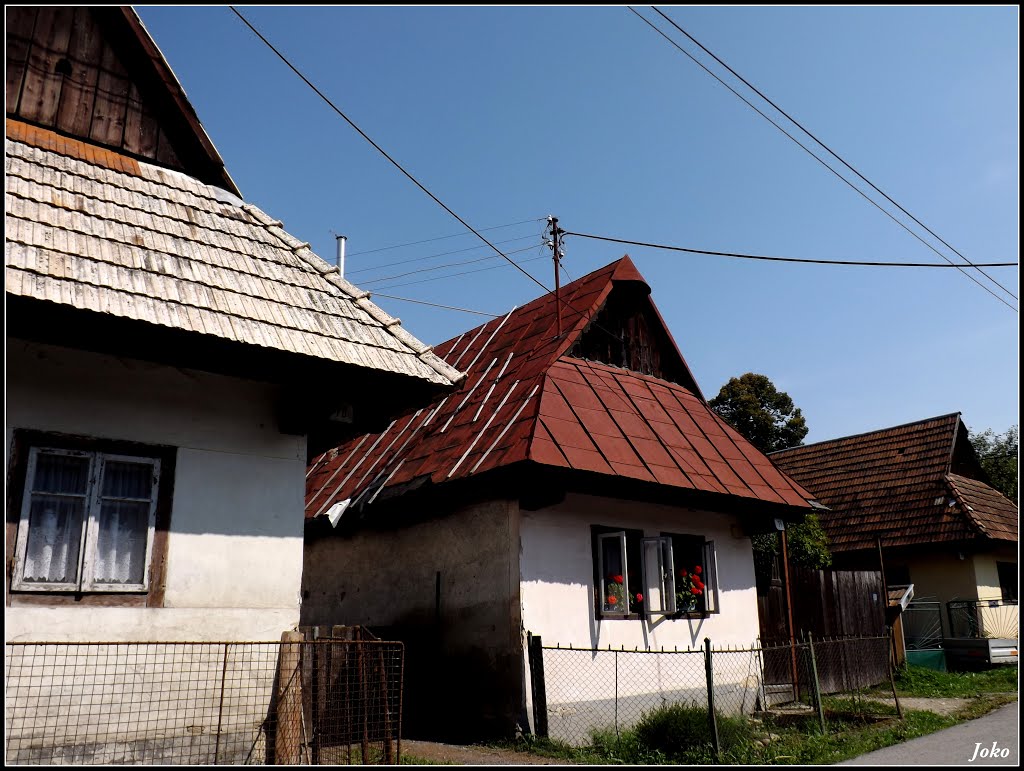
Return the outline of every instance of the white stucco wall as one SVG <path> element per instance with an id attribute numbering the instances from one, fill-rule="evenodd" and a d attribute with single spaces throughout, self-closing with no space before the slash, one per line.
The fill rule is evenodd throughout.
<path id="1" fill-rule="evenodd" d="M 26 607 L 15 601 L 6 611 L 7 640 L 274 640 L 298 623 L 302 552 L 305 438 L 279 433 L 274 412 L 275 389 L 270 385 L 132 360 L 7 339 L 7 407 L 5 432 L 8 473 L 14 431 L 22 428 L 177 447 L 164 608 Z"/>
<path id="2" fill-rule="evenodd" d="M 750 645 L 759 634 L 751 539 L 733 534 L 739 523 L 733 516 L 653 504 L 636 503 L 574 494 L 557 506 L 533 512 L 521 511 L 521 595 L 524 630 L 541 635 L 546 645 L 654 649 L 700 647 L 707 636 L 717 645 Z M 720 613 L 701 619 L 669 619 L 661 616 L 643 620 L 595 619 L 591 525 L 643 529 L 646 536 L 657 536 L 664 532 L 699 535 L 715 542 L 718 569 Z"/>
<path id="3" fill-rule="evenodd" d="M 707 704 L 705 661 L 700 649 L 709 637 L 716 649 L 726 647 L 747 649 L 715 655 L 714 674 L 717 708 L 733 714 L 753 710 L 760 686 L 760 666 L 757 654 L 750 651 L 759 631 L 751 540 L 740 533 L 737 517 L 703 511 L 571 494 L 562 504 L 535 512 L 521 511 L 521 599 L 524 630 L 541 636 L 545 647 L 560 646 L 563 650 L 544 650 L 544 667 L 550 736 L 571 743 L 585 743 L 591 730 L 632 725 L 646 711 L 668 703 Z M 663 532 L 703 536 L 716 544 L 720 613 L 703 618 L 595 619 L 591 525 L 641 529 L 645 536 L 659 536 Z M 528 714 L 533 715 L 532 694 L 527 690 Z"/>

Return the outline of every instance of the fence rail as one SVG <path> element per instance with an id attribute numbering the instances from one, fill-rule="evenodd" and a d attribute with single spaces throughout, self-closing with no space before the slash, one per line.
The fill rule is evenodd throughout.
<path id="1" fill-rule="evenodd" d="M 532 637 L 530 664 L 536 732 L 573 745 L 589 744 L 596 733 L 618 733 L 638 723 L 646 712 L 676 704 L 704 710 L 710 715 L 747 716 L 781 703 L 805 703 L 809 716 L 825 721 L 824 697 L 830 694 L 855 693 L 882 684 L 891 685 L 889 663 L 890 637 L 806 639 L 792 644 L 716 648 L 707 641 L 704 648 L 684 650 L 640 650 L 581 648 L 542 644 L 539 637 Z"/>
<path id="2" fill-rule="evenodd" d="M 215 764 L 303 763 L 308 764 L 397 763 L 400 748 L 404 648 L 401 643 L 360 640 L 303 640 L 298 633 L 287 633 L 281 642 L 7 643 L 5 649 L 6 762 L 25 764 Z"/>

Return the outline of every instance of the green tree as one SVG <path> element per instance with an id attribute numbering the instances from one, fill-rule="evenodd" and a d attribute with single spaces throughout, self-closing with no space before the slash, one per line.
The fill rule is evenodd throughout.
<path id="1" fill-rule="evenodd" d="M 808 432 L 805 419 L 788 394 L 778 390 L 766 375 L 747 373 L 738 378 L 731 378 L 721 389 L 718 395 L 709 402 L 709 406 L 761 451 L 766 453 L 799 445 Z"/>
<path id="2" fill-rule="evenodd" d="M 1013 425 L 1004 434 L 996 434 L 991 428 L 979 433 L 969 432 L 971 442 L 991 485 L 1010 500 L 1019 505 L 1018 500 L 1018 425 Z"/>
<path id="3" fill-rule="evenodd" d="M 747 373 L 738 378 L 731 378 L 715 398 L 709 401 L 709 406 L 755 446 L 764 453 L 800 445 L 809 430 L 800 409 L 796 408 L 789 394 L 778 390 L 766 375 Z M 832 561 L 827 537 L 816 513 L 808 512 L 804 522 L 787 526 L 787 538 L 790 563 L 813 569 L 828 567 Z M 775 533 L 753 536 L 755 565 L 760 578 L 770 575 L 771 563 L 781 551 L 780 540 Z"/>

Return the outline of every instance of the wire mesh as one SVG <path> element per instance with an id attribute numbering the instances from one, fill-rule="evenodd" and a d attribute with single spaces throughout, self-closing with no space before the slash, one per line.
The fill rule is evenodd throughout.
<path id="1" fill-rule="evenodd" d="M 216 764 L 287 763 L 336 764 L 398 762 L 404 652 L 401 642 L 319 640 L 288 642 L 9 643 L 5 647 L 6 762 L 26 764 Z"/>
<path id="2" fill-rule="evenodd" d="M 705 651 L 625 650 L 542 647 L 548 737 L 579 747 L 616 739 L 658 709 L 678 706 L 707 715 L 709 685 L 713 690 L 718 740 L 723 751 L 750 734 L 749 718 L 781 706 L 788 718 L 819 721 L 827 714 L 875 714 L 879 704 L 865 693 L 889 682 L 889 639 L 885 637 L 831 638 L 789 644 L 710 649 L 710 676 Z"/>

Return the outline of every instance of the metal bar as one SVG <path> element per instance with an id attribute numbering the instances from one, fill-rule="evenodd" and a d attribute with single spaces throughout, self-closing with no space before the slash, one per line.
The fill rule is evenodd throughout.
<path id="1" fill-rule="evenodd" d="M 709 728 L 711 735 L 713 747 L 717 761 L 721 760 L 719 739 L 715 706 L 712 652 L 711 641 L 708 636 L 705 640 L 705 662 Z"/>
<path id="2" fill-rule="evenodd" d="M 221 738 L 222 722 L 226 677 L 228 654 L 228 643 L 225 643 L 223 661 L 219 703 L 218 714 L 218 721 L 215 745 L 215 751 L 213 764 L 218 765 Z"/>
<path id="3" fill-rule="evenodd" d="M 819 723 L 822 734 L 826 732 L 825 718 L 823 709 L 821 689 L 820 684 L 813 641 L 813 633 L 808 633 L 808 643 L 810 655 L 812 672 L 815 700 L 819 721 Z"/>

